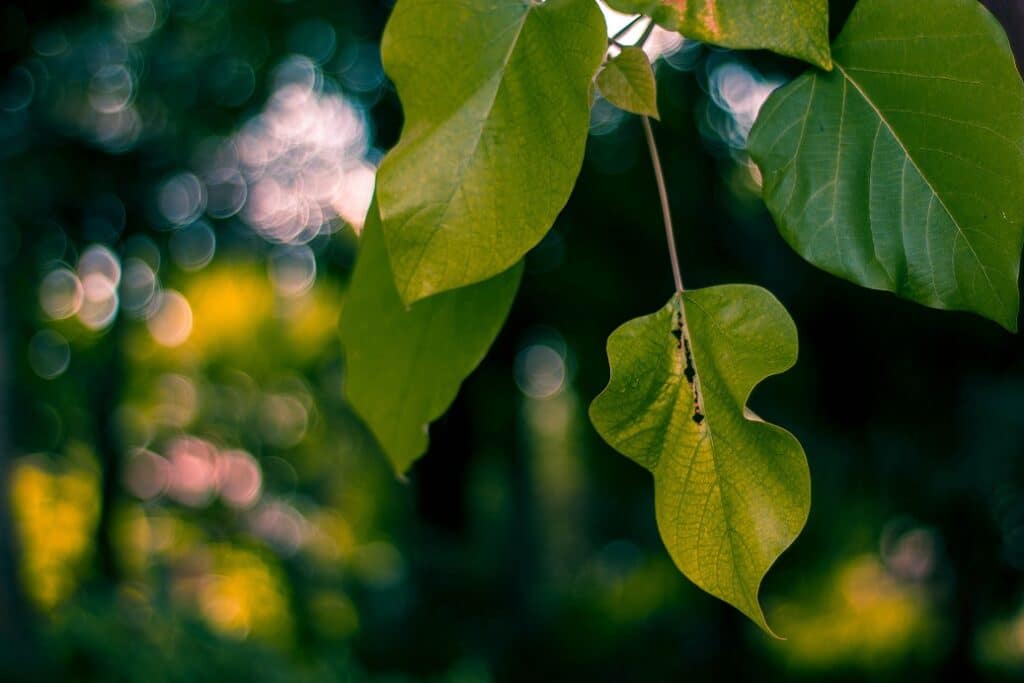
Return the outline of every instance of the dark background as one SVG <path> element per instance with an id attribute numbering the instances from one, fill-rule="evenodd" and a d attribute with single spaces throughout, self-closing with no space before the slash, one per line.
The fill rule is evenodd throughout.
<path id="1" fill-rule="evenodd" d="M 761 53 L 740 55 L 688 45 L 658 66 L 661 124 L 657 126 L 687 287 L 749 281 L 775 292 L 797 322 L 802 350 L 796 368 L 759 386 L 751 402 L 757 413 L 795 432 L 807 452 L 814 486 L 809 526 L 767 577 L 762 593 L 771 623 L 788 641 L 771 641 L 736 612 L 698 591 L 676 572 L 657 538 L 649 475 L 604 445 L 587 423 L 586 406 L 608 380 L 604 340 L 621 322 L 658 309 L 673 290 L 655 189 L 639 122 L 599 106 L 584 168 L 570 203 L 547 239 L 528 257 L 525 279 L 505 330 L 446 416 L 431 427 L 431 450 L 400 483 L 339 395 L 344 367 L 333 330 L 357 243 L 342 219 L 307 245 L 318 263 L 315 285 L 298 299 L 283 295 L 266 275 L 281 247 L 259 236 L 242 213 L 207 220 L 218 242 L 210 265 L 191 271 L 173 258 L 174 233 L 154 207 L 166 178 L 195 169 L 206 139 L 228 136 L 266 109 L 287 59 L 306 53 L 322 81 L 316 92 L 350 102 L 369 124 L 371 164 L 397 141 L 401 106 L 380 72 L 376 47 L 390 8 L 387 2 L 128 0 L 121 2 L 26 2 L 0 7 L 0 265 L 4 273 L 0 303 L 0 456 L 6 501 L 0 507 L 0 642 L 6 680 L 164 681 L 429 680 L 446 681 L 625 680 L 1018 680 L 1024 670 L 1024 351 L 1020 339 L 973 315 L 934 311 L 836 280 L 804 263 L 779 237 L 756 195 L 746 160 L 726 131 L 730 113 L 715 97 L 715 67 L 733 63 L 760 78 L 797 74 L 801 65 Z M 139 235 L 162 254 L 158 277 L 192 302 L 194 335 L 180 350 L 165 350 L 148 337 L 146 323 L 121 314 L 99 330 L 48 318 L 39 303 L 44 276 L 99 243 L 124 260 Z M 128 485 L 139 447 L 166 456 L 184 435 L 249 454 L 263 476 L 258 500 L 243 506 L 163 492 L 142 497 Z M 127 64 L 140 131 L 112 142 L 87 107 L 104 64 Z M 70 365 L 45 380 L 30 360 L 38 333 L 55 330 L 70 348 Z M 539 346 L 555 351 L 556 390 L 537 392 L 523 355 Z M 1022 4 L 991 1 L 1019 52 L 1024 38 Z M 264 430 L 297 402 L 306 416 L 296 439 Z M 153 27 L 126 40 L 126 15 L 145 26 L 152 7 Z M 196 405 L 181 420 L 151 418 L 190 401 Z M 838 32 L 852 2 L 833 3 L 833 33 Z M 19 95 L 18 68 L 32 74 L 32 96 Z"/>

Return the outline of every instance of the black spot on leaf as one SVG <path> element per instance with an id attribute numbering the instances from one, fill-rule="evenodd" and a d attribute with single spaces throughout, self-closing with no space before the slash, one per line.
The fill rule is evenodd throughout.
<path id="1" fill-rule="evenodd" d="M 695 379 L 696 373 L 693 361 L 692 353 L 689 344 L 689 340 L 684 340 L 685 352 L 685 359 L 686 363 L 685 367 L 684 374 L 689 384 L 693 385 Z"/>
<path id="2" fill-rule="evenodd" d="M 677 344 L 677 348 L 681 348 L 682 340 L 682 328 L 677 327 L 672 330 L 672 335 L 676 338 Z"/>

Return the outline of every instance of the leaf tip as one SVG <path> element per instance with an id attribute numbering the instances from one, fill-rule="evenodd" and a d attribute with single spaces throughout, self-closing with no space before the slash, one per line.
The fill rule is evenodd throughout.
<path id="1" fill-rule="evenodd" d="M 827 42 L 821 44 L 815 43 L 803 57 L 811 64 L 818 67 L 827 72 L 833 71 L 834 65 L 832 57 L 831 48 Z"/>
<path id="2" fill-rule="evenodd" d="M 415 303 L 440 292 L 440 288 L 436 287 L 430 282 L 414 276 L 410 276 L 401 282 L 396 282 L 397 287 L 400 298 L 406 310 L 409 311 Z"/>
<path id="3" fill-rule="evenodd" d="M 1013 299 L 1012 305 L 1008 307 L 1004 315 L 996 321 L 1012 334 L 1017 334 L 1019 330 L 1019 321 L 1020 309 L 1019 295 Z"/>
<path id="4" fill-rule="evenodd" d="M 421 445 L 408 452 L 395 452 L 399 450 L 392 445 L 387 445 L 381 444 L 381 447 L 394 475 L 396 480 L 404 485 L 410 482 L 408 473 L 414 463 L 425 454 L 427 448 L 428 440 L 426 429 L 424 429 L 423 441 Z"/>
<path id="5" fill-rule="evenodd" d="M 1020 310 L 1018 297 L 1014 297 L 1012 302 L 1000 301 L 1000 306 L 984 306 L 979 302 L 972 306 L 965 307 L 960 310 L 966 310 L 974 313 L 994 322 L 1013 335 L 1019 333 L 1019 318 Z"/>
<path id="6" fill-rule="evenodd" d="M 747 603 L 741 601 L 723 600 L 728 604 L 736 609 L 747 618 L 764 633 L 771 638 L 778 641 L 788 640 L 776 632 L 769 624 L 760 603 L 759 597 L 755 597 L 753 604 Z M 758 584 L 757 589 L 759 593 L 760 586 Z"/>

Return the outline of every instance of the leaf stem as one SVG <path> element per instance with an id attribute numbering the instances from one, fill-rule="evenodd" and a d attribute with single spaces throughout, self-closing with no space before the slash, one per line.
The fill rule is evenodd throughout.
<path id="1" fill-rule="evenodd" d="M 643 33 L 633 46 L 637 47 L 641 47 L 642 48 L 650 37 L 656 25 L 653 19 L 648 23 Z"/>
<path id="2" fill-rule="evenodd" d="M 679 294 L 684 291 L 678 254 L 676 246 L 666 185 L 659 155 L 649 117 L 643 115 L 641 118 L 648 145 L 659 194 L 669 254 L 676 290 Z"/>
<path id="3" fill-rule="evenodd" d="M 643 15 L 638 15 L 624 26 L 612 36 L 608 39 L 611 44 L 620 45 L 619 40 L 639 22 L 644 18 Z"/>

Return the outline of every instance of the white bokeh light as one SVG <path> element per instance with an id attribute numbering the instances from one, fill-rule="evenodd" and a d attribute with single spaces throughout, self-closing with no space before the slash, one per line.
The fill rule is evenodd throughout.
<path id="1" fill-rule="evenodd" d="M 41 308 L 48 317 L 55 320 L 65 319 L 76 315 L 80 309 L 84 299 L 84 289 L 80 280 L 74 272 L 65 267 L 58 267 L 48 273 L 42 280 L 39 290 L 39 300 Z"/>
<path id="2" fill-rule="evenodd" d="M 147 327 L 154 341 L 163 346 L 170 347 L 180 346 L 188 339 L 192 332 L 193 320 L 193 315 L 191 307 L 187 299 L 181 294 L 174 290 L 165 290 L 160 293 L 154 314 L 146 320 Z"/>
<path id="3" fill-rule="evenodd" d="M 335 230 L 338 219 L 361 228 L 372 196 L 375 168 L 368 160 L 370 130 L 365 112 L 340 93 L 329 91 L 320 68 L 306 56 L 292 55 L 275 69 L 273 90 L 262 112 L 245 123 L 240 130 L 206 157 L 201 174 L 210 187 L 209 215 L 216 218 L 237 214 L 263 238 L 281 244 L 304 245 L 319 235 Z"/>
<path id="4" fill-rule="evenodd" d="M 71 357 L 70 347 L 66 339 L 56 331 L 47 329 L 37 332 L 30 341 L 28 352 L 29 365 L 36 374 L 42 378 L 49 380 L 57 378 L 65 372 L 69 366 Z"/>
<path id="5" fill-rule="evenodd" d="M 273 250 L 269 257 L 269 274 L 275 288 L 280 295 L 287 298 L 293 298 L 301 295 L 310 290 L 316 279 L 316 261 L 312 250 L 306 245 L 280 246 Z"/>
<path id="6" fill-rule="evenodd" d="M 643 47 L 648 56 L 652 61 L 660 57 L 669 55 L 677 50 L 682 46 L 684 39 L 680 34 L 655 26 Z M 632 22 L 637 16 L 615 11 L 603 2 L 598 3 L 604 14 L 608 29 L 608 37 L 613 37 Z M 634 44 L 642 35 L 646 29 L 648 21 L 642 20 L 634 25 L 618 38 L 618 42 L 625 45 Z"/>

